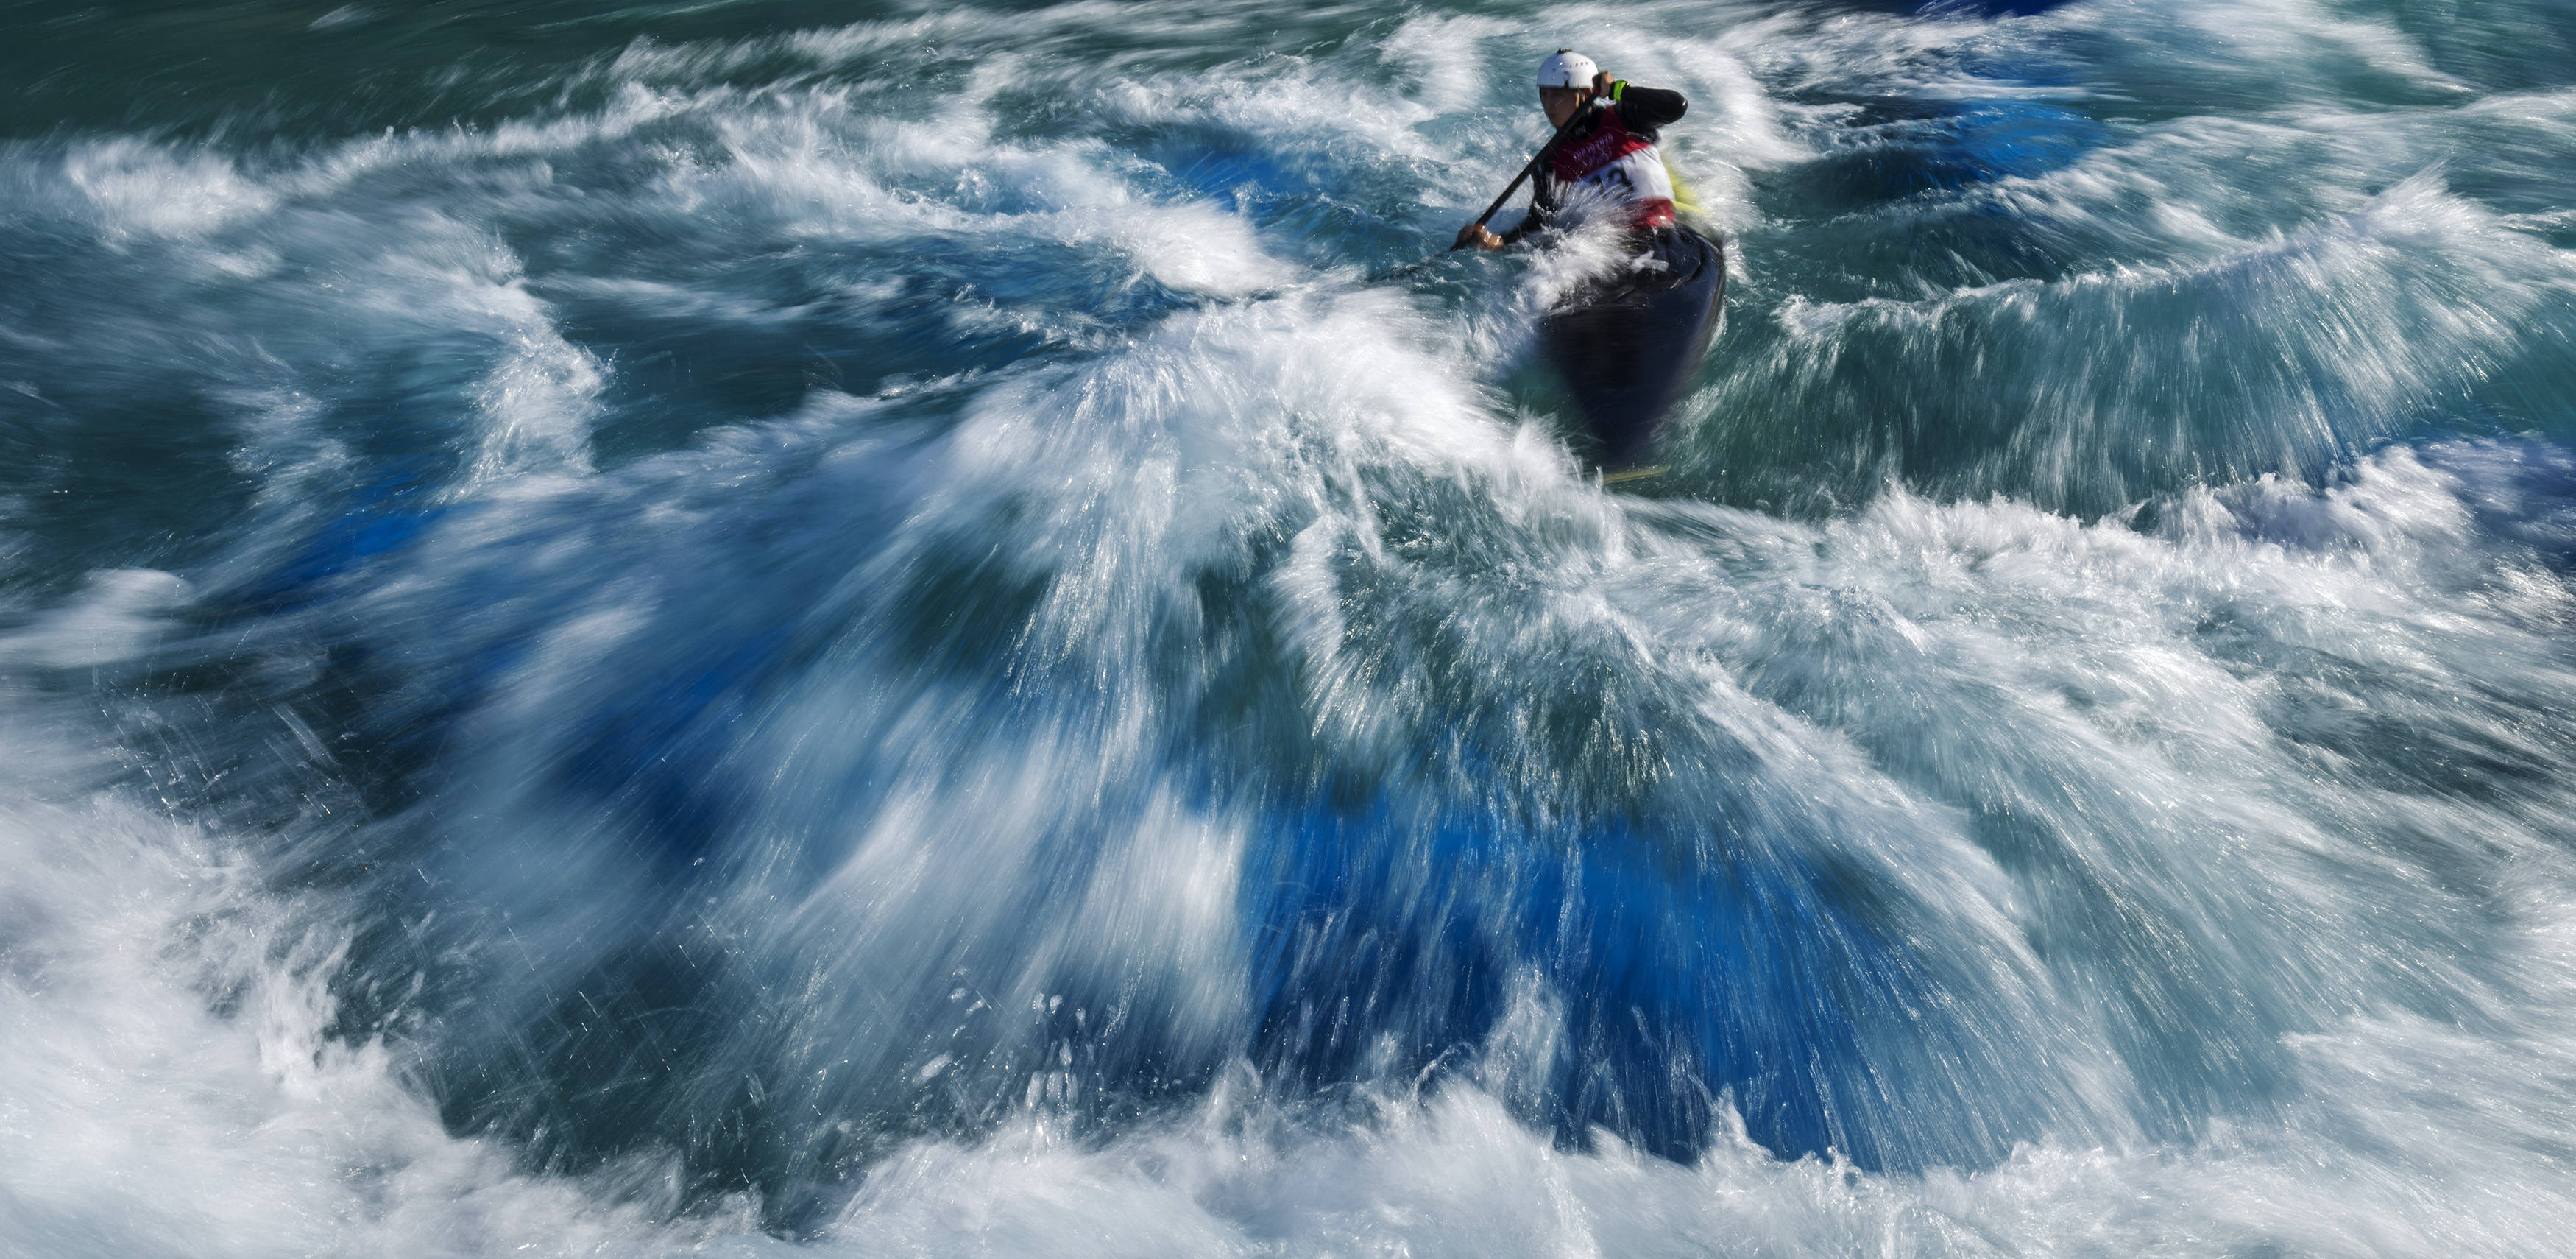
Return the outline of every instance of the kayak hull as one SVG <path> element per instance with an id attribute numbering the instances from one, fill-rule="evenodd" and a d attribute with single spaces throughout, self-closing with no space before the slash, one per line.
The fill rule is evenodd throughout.
<path id="1" fill-rule="evenodd" d="M 1667 414 L 1693 377 L 1721 323 L 1725 268 L 1723 247 L 1718 242 L 1682 227 L 1660 229 L 1650 237 L 1645 265 L 1581 288 L 1541 319 L 1540 335 L 1546 356 L 1563 379 L 1600 464 L 1611 469 L 1644 463 Z"/>

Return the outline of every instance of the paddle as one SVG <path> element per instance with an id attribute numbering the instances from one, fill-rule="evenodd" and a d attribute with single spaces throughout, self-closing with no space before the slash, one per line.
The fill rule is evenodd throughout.
<path id="1" fill-rule="evenodd" d="M 1511 198 L 1521 186 L 1553 152 L 1576 124 L 1591 113 L 1591 98 L 1587 97 L 1584 104 L 1574 111 L 1547 142 L 1520 170 L 1501 193 L 1474 222 L 1473 227 L 1481 229 Z M 1466 233 L 1462 229 L 1460 241 L 1452 245 L 1452 252 L 1465 247 L 1464 237 Z"/>
<path id="2" fill-rule="evenodd" d="M 1520 170 L 1501 193 L 1475 221 L 1474 226 L 1481 229 L 1506 204 L 1519 188 L 1546 160 L 1577 123 L 1592 112 L 1590 97 L 1577 109 Z M 1369 275 L 1366 282 L 1373 283 L 1408 275 L 1439 260 L 1447 252 L 1453 252 L 1465 247 L 1462 228 L 1461 240 L 1444 253 L 1393 269 Z"/>

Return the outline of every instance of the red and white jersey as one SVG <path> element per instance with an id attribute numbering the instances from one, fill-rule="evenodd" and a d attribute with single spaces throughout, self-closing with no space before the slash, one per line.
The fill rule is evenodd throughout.
<path id="1" fill-rule="evenodd" d="M 1553 200 L 1561 205 L 1587 200 L 1626 206 L 1634 228 L 1647 229 L 1675 224 L 1674 189 L 1655 142 L 1627 126 L 1617 105 L 1606 107 L 1589 135 L 1566 144 L 1550 157 L 1549 173 L 1556 186 Z"/>

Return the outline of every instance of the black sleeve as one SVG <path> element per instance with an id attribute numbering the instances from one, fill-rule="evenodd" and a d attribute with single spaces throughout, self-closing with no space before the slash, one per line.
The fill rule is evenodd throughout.
<path id="1" fill-rule="evenodd" d="M 1545 227 L 1553 215 L 1555 203 L 1553 180 L 1545 173 L 1533 176 L 1530 208 L 1515 227 L 1500 235 L 1506 244 L 1516 243 L 1529 234 Z"/>
<path id="2" fill-rule="evenodd" d="M 1632 130 L 1652 141 L 1660 128 L 1682 118 L 1687 111 L 1687 102 L 1680 92 L 1632 86 L 1622 81 L 1614 85 L 1615 103 L 1622 120 Z"/>

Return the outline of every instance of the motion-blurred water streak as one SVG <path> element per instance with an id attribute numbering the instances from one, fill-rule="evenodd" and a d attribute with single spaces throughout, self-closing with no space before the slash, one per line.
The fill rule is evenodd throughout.
<path id="1" fill-rule="evenodd" d="M 0 749 L 0 1254 L 2539 1255 L 2563 1248 L 2576 1189 L 2576 13 L 2551 0 L 1370 6 L 259 3 L 0 9 Z M 1437 252 L 1544 136 L 1527 67 L 1561 45 L 1694 102 L 1666 145 L 1735 267 L 1728 327 L 1667 434 L 1668 475 L 1631 494 L 1579 466 L 1530 328 L 1604 241 L 1368 277 Z"/>

